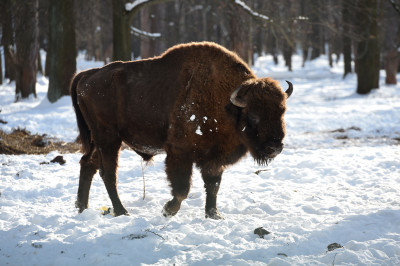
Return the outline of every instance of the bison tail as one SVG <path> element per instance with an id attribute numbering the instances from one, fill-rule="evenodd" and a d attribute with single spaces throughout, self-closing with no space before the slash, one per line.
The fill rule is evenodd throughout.
<path id="1" fill-rule="evenodd" d="M 70 93 L 72 100 L 72 101 L 76 116 L 78 128 L 79 130 L 81 143 L 82 145 L 81 147 L 82 153 L 86 154 L 90 153 L 91 147 L 91 133 L 89 128 L 82 114 L 82 112 L 78 103 L 77 94 L 77 87 L 78 83 L 82 77 L 84 73 L 79 73 L 74 76 L 71 83 L 70 89 Z"/>

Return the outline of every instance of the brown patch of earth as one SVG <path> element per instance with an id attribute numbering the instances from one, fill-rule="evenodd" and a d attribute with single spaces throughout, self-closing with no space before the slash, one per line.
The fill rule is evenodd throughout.
<path id="1" fill-rule="evenodd" d="M 45 134 L 41 135 L 35 134 L 32 135 L 28 130 L 18 128 L 9 133 L 0 130 L 0 154 L 14 155 L 23 154 L 46 154 L 52 151 L 56 150 L 61 153 L 75 153 L 80 151 L 80 145 L 78 141 L 72 142 L 64 142 L 48 136 Z"/>

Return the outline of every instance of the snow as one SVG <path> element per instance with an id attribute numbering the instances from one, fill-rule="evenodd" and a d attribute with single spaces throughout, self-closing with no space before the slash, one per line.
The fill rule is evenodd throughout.
<path id="1" fill-rule="evenodd" d="M 261 14 L 253 10 L 247 5 L 242 1 L 240 0 L 235 0 L 234 2 L 242 8 L 251 14 L 252 16 L 257 17 L 264 20 L 269 21 L 270 19 L 269 17 Z"/>
<path id="2" fill-rule="evenodd" d="M 129 12 L 130 11 L 134 9 L 136 7 L 142 4 L 151 1 L 149 0 L 137 0 L 131 3 L 129 3 L 129 2 L 125 4 L 125 10 Z"/>
<path id="3" fill-rule="evenodd" d="M 141 30 L 132 26 L 131 27 L 132 33 L 133 33 L 138 36 L 143 36 L 154 39 L 154 38 L 158 38 L 161 37 L 161 33 L 152 33 L 144 31 Z"/>
<path id="4" fill-rule="evenodd" d="M 80 154 L 63 154 L 66 164 L 39 164 L 52 160 L 59 152 L 42 155 L 0 156 L 0 265 L 206 265 L 332 265 L 400 265 L 400 86 L 388 86 L 384 84 L 384 72 L 381 73 L 381 88 L 365 96 L 356 95 L 356 76 L 352 74 L 342 80 L 343 62 L 330 69 L 326 57 L 321 57 L 301 68 L 301 55 L 293 58 L 293 72 L 287 72 L 282 59 L 276 67 L 271 56 L 259 57 L 253 68 L 258 76 L 270 76 L 279 80 L 284 88 L 288 79 L 294 84 L 294 92 L 289 100 L 286 116 L 287 132 L 284 151 L 267 167 L 257 166 L 249 155 L 224 172 L 218 200 L 219 211 L 226 219 L 217 221 L 204 218 L 205 193 L 199 171 L 194 168 L 192 188 L 179 213 L 171 218 L 162 217 L 161 211 L 163 204 L 171 197 L 164 171 L 165 155 L 155 156 L 154 165 L 145 169 L 146 195 L 144 201 L 141 160 L 132 150 L 121 151 L 118 186 L 120 197 L 131 216 L 114 217 L 101 215 L 100 207 L 112 206 L 101 178 L 96 174 L 91 188 L 89 209 L 78 215 L 74 205 L 78 184 Z M 38 98 L 14 103 L 14 83 L 0 86 L 0 118 L 9 124 L 0 124 L 1 129 L 7 131 L 17 127 L 25 128 L 34 133 L 47 134 L 68 141 L 75 139 L 78 133 L 70 99 L 65 96 L 53 105 L 46 100 L 47 79 L 38 76 Z M 260 226 L 272 233 L 262 238 L 252 232 Z M 93 67 L 102 63 L 83 62 L 80 58 L 78 68 Z M 342 247 L 328 252 L 328 245 L 338 243 Z"/>
<path id="5" fill-rule="evenodd" d="M 195 133 L 198 135 L 203 135 L 202 131 L 201 130 L 200 125 L 199 125 L 196 130 Z"/>

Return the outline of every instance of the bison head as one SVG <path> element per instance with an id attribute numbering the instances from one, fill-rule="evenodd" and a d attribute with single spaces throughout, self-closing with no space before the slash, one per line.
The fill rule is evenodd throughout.
<path id="1" fill-rule="evenodd" d="M 280 153 L 283 148 L 283 140 L 285 136 L 285 124 L 283 119 L 286 108 L 286 99 L 293 93 L 293 87 L 291 83 L 287 81 L 289 88 L 284 92 L 277 81 L 267 78 L 261 79 L 250 79 L 241 84 L 231 95 L 231 103 L 228 107 L 228 111 L 234 118 L 236 125 L 236 130 L 239 135 L 241 140 L 249 150 L 254 159 L 260 164 L 266 164 Z"/>

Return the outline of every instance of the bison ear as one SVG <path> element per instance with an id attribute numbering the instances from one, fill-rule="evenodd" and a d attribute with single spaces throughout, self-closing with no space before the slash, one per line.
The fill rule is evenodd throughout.
<path id="1" fill-rule="evenodd" d="M 289 86 L 287 90 L 284 92 L 287 94 L 287 98 L 289 98 L 293 92 L 293 84 L 290 82 L 286 80 L 286 82 L 287 82 Z"/>

